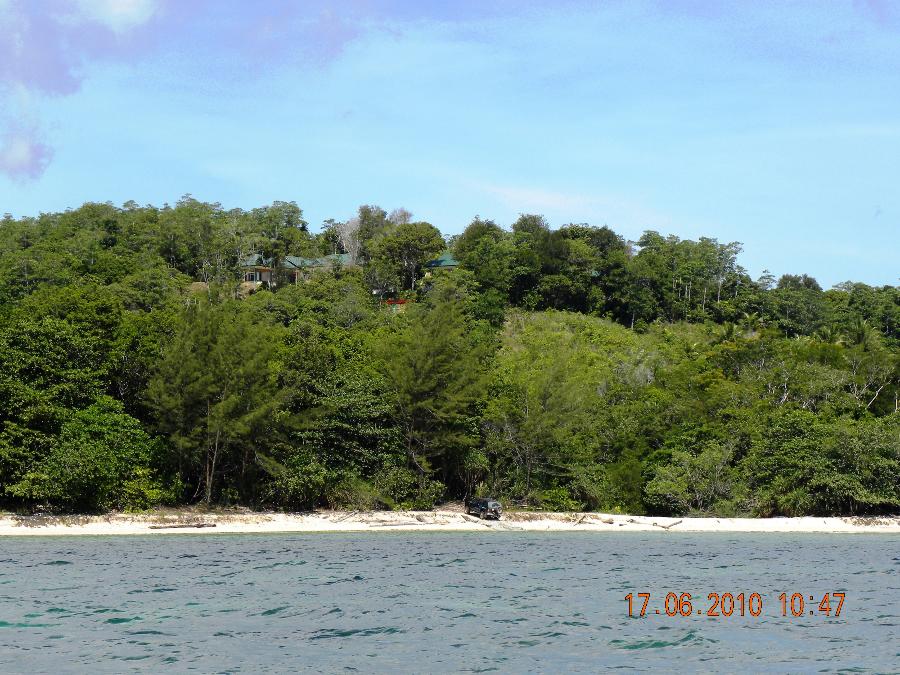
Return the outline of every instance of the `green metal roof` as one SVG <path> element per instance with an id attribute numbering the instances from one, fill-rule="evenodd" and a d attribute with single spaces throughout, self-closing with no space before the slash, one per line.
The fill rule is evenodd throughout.
<path id="1" fill-rule="evenodd" d="M 447 268 L 455 267 L 459 264 L 457 260 L 453 258 L 452 254 L 449 250 L 443 252 L 439 257 L 426 263 L 425 262 L 425 267 L 430 269 Z"/>
<path id="2" fill-rule="evenodd" d="M 334 264 L 346 265 L 350 263 L 350 254 L 333 254 L 317 258 L 306 258 L 294 256 L 286 256 L 283 261 L 284 268 L 294 268 L 298 269 L 309 268 L 328 267 Z M 241 266 L 245 268 L 252 267 L 271 267 L 272 261 L 258 254 L 255 254 L 245 257 L 241 262 Z"/>

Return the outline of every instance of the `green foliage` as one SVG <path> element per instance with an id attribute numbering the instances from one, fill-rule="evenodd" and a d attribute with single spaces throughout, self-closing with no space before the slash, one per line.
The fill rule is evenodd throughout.
<path id="1" fill-rule="evenodd" d="M 423 479 L 417 472 L 401 466 L 386 466 L 373 477 L 373 484 L 383 502 L 394 508 L 407 510 L 412 509 L 416 510 L 431 509 L 441 498 L 445 490 L 444 484 L 439 481 L 431 479 Z"/>
<path id="2" fill-rule="evenodd" d="M 578 501 L 574 500 L 567 489 L 563 487 L 553 487 L 542 490 L 537 494 L 536 501 L 544 510 L 553 511 L 576 511 L 581 509 L 581 505 Z"/>
<path id="3" fill-rule="evenodd" d="M 327 484 L 328 476 L 327 469 L 310 453 L 299 451 L 291 454 L 284 465 L 262 454 L 256 457 L 262 468 L 273 477 L 267 484 L 266 501 L 288 510 L 306 510 L 316 505 Z"/>
<path id="4" fill-rule="evenodd" d="M 177 505 L 183 492 L 183 487 L 176 478 L 164 485 L 162 480 L 152 468 L 148 467 L 137 466 L 133 471 L 130 478 L 124 481 L 121 488 L 122 500 L 125 510 L 134 512 L 145 511 L 160 505 Z"/>
<path id="5" fill-rule="evenodd" d="M 282 327 L 267 323 L 252 311 L 253 307 L 234 300 L 199 300 L 188 305 L 179 319 L 181 327 L 163 354 L 147 390 L 149 404 L 154 413 L 157 428 L 169 441 L 172 454 L 170 459 L 187 485 L 195 488 L 195 494 L 202 493 L 206 502 L 211 502 L 223 475 L 229 479 L 225 487 L 237 489 L 244 497 L 251 495 L 255 481 L 256 449 L 265 432 L 269 417 L 284 398 L 276 380 L 277 369 L 276 354 L 284 332 Z"/>
<path id="6" fill-rule="evenodd" d="M 695 453 L 682 449 L 673 449 L 666 463 L 655 467 L 652 478 L 644 488 L 646 504 L 652 509 L 663 513 L 676 514 L 694 511 L 705 513 L 722 511 L 723 506 L 734 499 L 734 486 L 737 481 L 733 464 L 733 450 L 726 445 L 713 442 L 705 445 Z"/>
<path id="7" fill-rule="evenodd" d="M 808 275 L 762 276 L 754 282 L 737 262 L 742 245 L 703 238 L 693 241 L 649 231 L 632 244 L 608 228 L 572 223 L 554 230 L 540 215 L 524 214 L 508 228 L 478 217 L 448 243 L 431 224 L 366 204 L 348 222 L 329 221 L 313 236 L 296 202 L 279 202 L 247 211 L 185 197 L 163 208 L 90 203 L 71 211 L 0 221 L 0 499 L 5 507 L 77 510 L 143 509 L 164 503 L 208 502 L 282 508 L 429 508 L 442 499 L 490 493 L 528 506 L 637 513 L 755 515 L 886 513 L 900 509 L 900 288 L 847 282 L 825 291 Z M 315 257 L 348 252 L 351 264 L 307 271 L 288 284 L 287 256 Z M 247 256 L 272 261 L 274 284 L 260 289 L 241 283 Z M 457 269 L 430 270 L 424 265 L 449 246 L 460 265 Z"/>
<path id="8" fill-rule="evenodd" d="M 900 427 L 895 419 L 851 425 L 842 420 L 821 420 L 811 413 L 800 410 L 779 411 L 771 416 L 765 437 L 757 439 L 743 465 L 749 474 L 757 511 L 762 515 L 830 515 L 842 513 L 869 513 L 896 506 L 900 491 Z"/>
<path id="9" fill-rule="evenodd" d="M 445 244 L 439 230 L 427 222 L 411 222 L 394 225 L 384 231 L 369 244 L 370 267 L 378 272 L 379 279 L 394 291 L 410 290 L 414 288 L 416 279 L 424 263 L 432 259 L 444 248 Z"/>
<path id="10" fill-rule="evenodd" d="M 63 426 L 47 457 L 16 483 L 6 488 L 9 495 L 25 499 L 50 502 L 73 510 L 92 511 L 115 509 L 140 509 L 171 501 L 171 496 L 164 488 L 160 479 L 154 475 L 151 465 L 159 454 L 158 443 L 154 443 L 142 428 L 139 421 L 125 414 L 119 402 L 103 396 L 97 402 L 72 416 Z"/>
<path id="11" fill-rule="evenodd" d="M 447 484 L 459 483 L 466 452 L 477 445 L 477 406 L 484 393 L 484 363 L 487 347 L 464 312 L 465 299 L 456 300 L 445 285 L 432 288 L 430 300 L 416 306 L 398 319 L 396 325 L 384 332 L 377 352 L 382 372 L 390 388 L 394 407 L 394 418 L 401 432 L 409 467 L 417 472 L 423 490 L 433 470 Z"/>
<path id="12" fill-rule="evenodd" d="M 0 494 L 14 495 L 6 490 L 43 461 L 50 452 L 64 422 L 71 416 L 72 412 L 89 406 L 102 395 L 107 383 L 107 367 L 102 358 L 102 348 L 94 337 L 85 335 L 65 321 L 54 318 L 31 319 L 22 315 L 0 331 Z"/>
<path id="13" fill-rule="evenodd" d="M 337 509 L 371 510 L 394 506 L 391 502 L 387 501 L 370 482 L 355 474 L 346 474 L 338 477 L 336 481 L 327 487 L 324 496 L 325 501 L 329 507 Z"/>

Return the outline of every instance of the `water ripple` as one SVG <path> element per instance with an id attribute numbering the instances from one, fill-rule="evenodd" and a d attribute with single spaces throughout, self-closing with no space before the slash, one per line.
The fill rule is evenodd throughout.
<path id="1" fill-rule="evenodd" d="M 203 672 L 331 672 L 342 669 L 364 672 L 595 672 L 605 670 L 691 670 L 736 672 L 813 670 L 895 672 L 898 659 L 898 538 L 890 535 L 755 535 L 729 536 L 650 533 L 583 534 L 486 532 L 464 533 L 293 534 L 232 536 L 218 534 L 104 538 L 102 548 L 89 538 L 4 539 L 0 632 L 0 672 L 120 671 L 176 669 Z M 668 591 L 693 593 L 695 608 L 703 607 L 708 593 L 761 593 L 765 609 L 760 617 L 656 616 Z M 777 594 L 783 591 L 802 594 L 847 593 L 842 617 L 781 617 Z M 644 618 L 628 618 L 625 594 L 652 593 L 651 614 Z"/>

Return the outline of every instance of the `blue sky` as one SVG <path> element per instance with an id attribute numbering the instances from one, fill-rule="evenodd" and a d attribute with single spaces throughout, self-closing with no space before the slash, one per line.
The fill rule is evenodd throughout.
<path id="1" fill-rule="evenodd" d="M 362 202 L 405 208 L 449 234 L 458 232 L 477 214 L 508 226 L 521 212 L 543 213 L 554 226 L 570 222 L 605 224 L 633 240 L 646 228 L 686 238 L 705 236 L 745 243 L 741 261 L 750 273 L 811 273 L 825 286 L 849 279 L 875 284 L 898 284 L 900 264 L 900 2 L 809 2 L 434 2 L 391 0 L 217 2 L 202 0 L 0 0 L 0 95 L 0 211 L 20 216 L 78 206 L 85 201 L 172 203 L 185 193 L 228 206 L 255 207 L 277 199 L 298 201 L 314 230 L 326 218 L 348 219 Z"/>

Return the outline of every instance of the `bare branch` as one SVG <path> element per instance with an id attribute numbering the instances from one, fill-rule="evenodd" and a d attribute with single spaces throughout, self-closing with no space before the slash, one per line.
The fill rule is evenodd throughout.
<path id="1" fill-rule="evenodd" d="M 359 237 L 360 222 L 358 218 L 353 218 L 344 222 L 339 222 L 335 224 L 335 229 L 342 247 L 350 257 L 350 264 L 352 265 L 357 263 L 361 245 Z"/>

